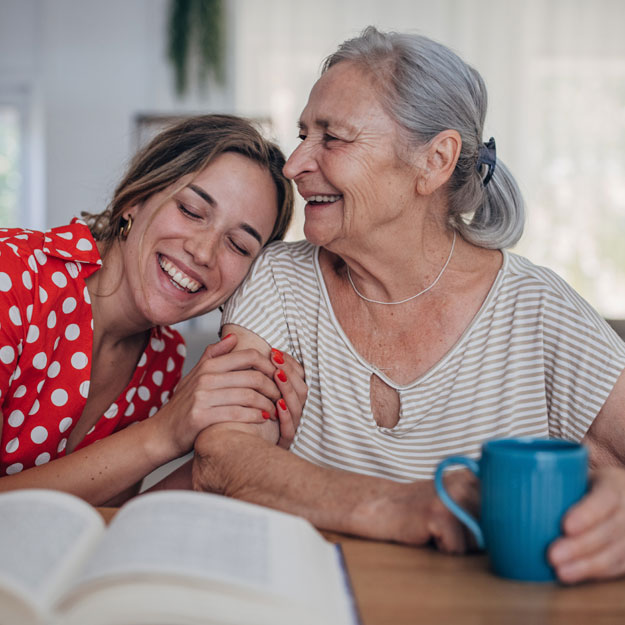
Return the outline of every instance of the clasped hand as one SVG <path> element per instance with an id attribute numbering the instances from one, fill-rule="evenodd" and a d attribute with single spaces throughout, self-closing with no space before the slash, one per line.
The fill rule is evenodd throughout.
<path id="1" fill-rule="evenodd" d="M 236 335 L 229 335 L 217 343 L 208 346 L 196 365 L 178 384 L 172 397 L 152 418 L 160 427 L 163 434 L 161 440 L 174 446 L 166 456 L 177 457 L 190 451 L 198 434 L 206 428 L 217 423 L 232 422 L 261 424 L 272 420 L 279 423 L 280 435 L 279 444 L 287 448 L 292 440 L 299 421 L 307 393 L 303 369 L 292 357 L 273 349 L 270 358 L 253 349 L 233 350 L 237 343 Z"/>

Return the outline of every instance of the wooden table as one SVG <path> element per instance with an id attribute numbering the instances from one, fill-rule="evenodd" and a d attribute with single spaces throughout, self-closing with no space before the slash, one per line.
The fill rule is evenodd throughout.
<path id="1" fill-rule="evenodd" d="M 485 555 L 447 556 L 427 548 L 413 548 L 375 541 L 362 540 L 331 533 L 323 533 L 329 540 L 341 543 L 363 625 L 625 625 L 625 579 L 613 582 L 592 583 L 566 587 L 554 583 L 540 584 L 519 583 L 498 578 L 490 572 Z M 116 509 L 98 508 L 107 521 L 114 515 Z"/>

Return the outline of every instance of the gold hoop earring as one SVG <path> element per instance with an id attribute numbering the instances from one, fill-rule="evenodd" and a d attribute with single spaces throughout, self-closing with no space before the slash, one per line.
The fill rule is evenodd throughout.
<path id="1" fill-rule="evenodd" d="M 131 229 L 133 224 L 133 220 L 130 214 L 127 218 L 123 218 L 122 225 L 119 232 L 119 235 L 122 240 L 126 240 Z"/>

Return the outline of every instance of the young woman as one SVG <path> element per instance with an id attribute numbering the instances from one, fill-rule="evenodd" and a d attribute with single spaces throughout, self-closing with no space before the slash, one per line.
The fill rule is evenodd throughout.
<path id="1" fill-rule="evenodd" d="M 216 309 L 234 292 L 264 245 L 283 236 L 292 214 L 292 188 L 281 172 L 285 159 L 276 146 L 264 140 L 248 122 L 230 115 L 194 117 L 160 134 L 136 156 L 106 211 L 45 232 L 0 228 L 0 488 L 47 487 L 73 493 L 96 505 L 125 497 L 151 470 L 191 450 L 197 434 L 208 425 L 229 420 L 260 424 L 267 419 L 280 419 L 285 436 L 292 432 L 291 411 L 299 412 L 306 391 L 295 363 L 278 364 L 253 350 L 231 353 L 237 339 L 232 336 L 208 347 L 196 367 L 179 383 L 186 348 L 179 334 L 167 326 Z"/>

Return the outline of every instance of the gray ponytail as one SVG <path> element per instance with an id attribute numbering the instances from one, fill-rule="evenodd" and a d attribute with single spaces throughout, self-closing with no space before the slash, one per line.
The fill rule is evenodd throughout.
<path id="1" fill-rule="evenodd" d="M 342 43 L 336 52 L 328 57 L 323 64 L 322 72 L 342 61 L 351 61 L 364 67 L 378 87 L 383 104 L 397 123 L 407 131 L 409 144 L 420 146 L 430 141 L 443 130 L 454 129 L 460 133 L 462 141 L 461 154 L 449 184 L 449 222 L 467 241 L 482 247 L 496 249 L 509 247 L 515 244 L 522 235 L 524 223 L 524 201 L 515 180 L 501 160 L 497 159 L 495 174 L 486 186 L 482 182 L 485 172 L 477 169 L 478 151 L 481 146 L 487 99 L 485 84 L 479 73 L 467 64 L 448 48 L 421 35 L 378 31 L 375 27 L 369 26 L 357 37 Z"/>

